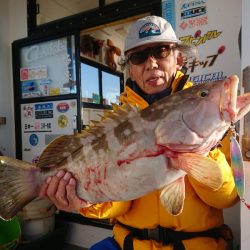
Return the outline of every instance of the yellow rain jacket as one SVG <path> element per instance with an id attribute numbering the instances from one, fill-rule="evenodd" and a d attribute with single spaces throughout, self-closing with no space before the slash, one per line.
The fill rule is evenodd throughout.
<path id="1" fill-rule="evenodd" d="M 159 197 L 161 190 L 157 190 L 135 200 L 122 202 L 108 202 L 101 204 L 97 204 L 85 209 L 81 209 L 80 213 L 84 216 L 91 218 L 99 218 L 104 219 L 109 218 L 129 226 L 141 229 L 152 229 L 160 226 L 173 229 L 177 231 L 192 232 L 203 231 L 223 225 L 223 214 L 222 209 L 232 206 L 238 201 L 237 194 L 230 166 L 229 166 L 223 153 L 217 148 L 210 152 L 208 157 L 218 162 L 218 164 L 223 174 L 224 183 L 219 190 L 213 191 L 195 180 L 189 176 L 185 176 L 186 194 L 183 211 L 180 215 L 174 216 L 168 213 L 161 204 Z M 194 238 L 182 241 L 186 250 L 225 250 L 227 244 L 225 240 L 221 238 L 216 239 L 211 237 L 194 237 Z M 134 238 L 133 242 L 134 250 L 155 250 L 159 249 L 168 250 L 173 250 L 173 245 L 165 245 L 153 240 L 139 240 Z M 126 102 L 135 103 L 143 109 L 149 104 L 126 85 L 124 92 L 121 97 L 122 103 Z M 113 227 L 114 238 L 122 248 L 124 239 L 130 231 L 117 223 Z M 178 71 L 172 85 L 172 91 L 174 93 L 184 74 Z M 183 88 L 192 87 L 192 82 L 186 82 Z"/>

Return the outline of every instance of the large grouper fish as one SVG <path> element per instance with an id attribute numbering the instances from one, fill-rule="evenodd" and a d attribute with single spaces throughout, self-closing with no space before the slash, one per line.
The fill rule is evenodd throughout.
<path id="1" fill-rule="evenodd" d="M 141 111 L 136 107 L 128 104 L 121 107 L 115 106 L 113 111 L 106 113 L 101 121 L 94 123 L 87 129 L 77 135 L 61 136 L 50 143 L 41 155 L 37 165 L 11 158 L 0 156 L 0 188 L 1 192 L 0 207 L 0 216 L 6 220 L 13 218 L 24 206 L 38 196 L 40 187 L 45 178 L 54 174 L 61 169 L 71 172 L 77 180 L 77 194 L 83 199 L 94 204 L 109 201 L 118 201 L 135 199 L 157 189 L 161 190 L 160 198 L 165 208 L 173 215 L 178 215 L 182 210 L 185 197 L 185 188 L 184 177 L 186 173 L 215 191 L 222 186 L 222 173 L 216 162 L 205 156 L 221 139 L 230 126 L 231 122 L 235 122 L 243 117 L 250 109 L 250 93 L 237 97 L 239 78 L 233 75 L 227 79 L 211 83 L 202 84 L 186 89 L 160 100 Z"/>

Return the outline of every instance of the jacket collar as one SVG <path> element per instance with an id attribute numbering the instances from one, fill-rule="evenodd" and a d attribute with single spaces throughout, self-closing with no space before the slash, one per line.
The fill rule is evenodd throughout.
<path id="1" fill-rule="evenodd" d="M 123 103 L 130 103 L 136 105 L 137 105 L 142 109 L 146 108 L 148 106 L 156 101 L 177 91 L 179 85 L 183 76 L 185 76 L 181 71 L 177 71 L 177 72 L 174 78 L 170 87 L 163 91 L 155 94 L 146 94 L 140 89 L 136 83 L 129 78 L 126 83 L 125 89 L 123 93 L 122 93 L 120 97 L 120 101 Z M 182 85 L 181 90 L 183 87 Z"/>

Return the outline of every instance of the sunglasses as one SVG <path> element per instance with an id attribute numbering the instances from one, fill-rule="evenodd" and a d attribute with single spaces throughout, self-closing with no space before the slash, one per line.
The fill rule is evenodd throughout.
<path id="1" fill-rule="evenodd" d="M 150 56 L 154 57 L 156 59 L 162 59 L 168 57 L 172 49 L 176 47 L 168 45 L 162 45 L 160 46 L 153 47 L 151 48 L 147 48 L 144 50 L 132 53 L 127 57 L 127 62 L 129 62 L 129 60 L 132 64 L 137 65 L 144 63 L 148 58 Z"/>

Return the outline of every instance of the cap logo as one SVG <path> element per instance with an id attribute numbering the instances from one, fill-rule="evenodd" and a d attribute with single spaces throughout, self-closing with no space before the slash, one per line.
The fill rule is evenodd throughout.
<path id="1" fill-rule="evenodd" d="M 139 33 L 139 37 L 140 39 L 145 37 L 159 35 L 161 34 L 160 28 L 154 23 L 147 23 L 145 24 L 140 28 Z"/>

